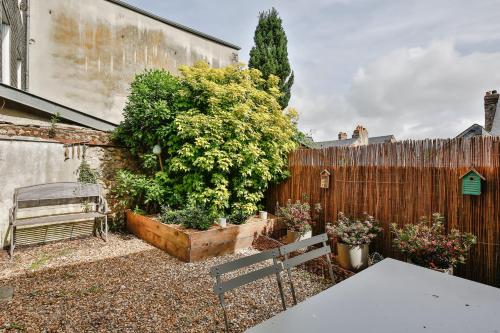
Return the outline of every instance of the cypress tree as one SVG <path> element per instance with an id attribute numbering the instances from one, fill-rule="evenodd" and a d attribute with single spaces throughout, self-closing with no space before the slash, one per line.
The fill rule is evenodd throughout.
<path id="1" fill-rule="evenodd" d="M 250 52 L 249 68 L 259 69 L 263 74 L 266 79 L 272 74 L 277 76 L 280 80 L 279 88 L 282 93 L 279 103 L 284 110 L 287 106 L 291 96 L 291 90 L 294 80 L 294 74 L 291 69 L 288 57 L 287 44 L 287 38 L 284 30 L 282 26 L 282 21 L 277 11 L 274 7 L 270 10 L 259 13 L 259 21 L 255 31 L 254 39 L 255 45 Z"/>

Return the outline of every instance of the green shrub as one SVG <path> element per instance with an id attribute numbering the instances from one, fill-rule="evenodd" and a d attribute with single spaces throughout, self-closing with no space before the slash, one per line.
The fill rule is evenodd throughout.
<path id="1" fill-rule="evenodd" d="M 239 225 L 246 223 L 246 222 L 251 215 L 252 214 L 248 214 L 242 211 L 236 211 L 229 215 L 228 218 L 228 222 L 232 224 Z"/>
<path id="2" fill-rule="evenodd" d="M 115 132 L 115 138 L 130 149 L 135 156 L 143 160 L 142 175 L 150 176 L 149 182 L 162 187 L 153 191 L 162 197 L 155 196 L 155 209 L 160 202 L 175 208 L 183 208 L 189 205 L 208 207 L 212 216 L 223 216 L 232 211 L 241 211 L 245 214 L 254 214 L 269 184 L 284 179 L 287 175 L 287 155 L 296 148 L 295 140 L 298 136 L 295 110 L 282 111 L 278 102 L 280 94 L 277 77 L 271 76 L 265 81 L 258 70 L 244 69 L 240 66 L 231 66 L 221 69 L 212 69 L 204 62 L 191 67 L 180 67 L 180 77 L 175 77 L 163 70 L 151 70 L 136 76 L 124 112 L 124 120 Z M 160 145 L 164 171 L 159 170 L 150 154 L 154 145 Z M 147 197 L 141 193 L 133 198 Z M 140 182 L 146 182 L 145 178 L 140 178 Z"/>
<path id="3" fill-rule="evenodd" d="M 179 224 L 185 227 L 200 230 L 206 230 L 210 228 L 214 223 L 215 219 L 206 208 L 199 206 L 191 206 L 184 209 L 178 210 L 173 210 L 168 207 L 162 208 L 161 221 L 166 224 Z"/>
<path id="4" fill-rule="evenodd" d="M 78 182 L 85 183 L 90 183 L 95 184 L 97 183 L 99 178 L 99 174 L 97 170 L 92 169 L 86 160 L 83 158 L 77 170 L 77 178 Z"/>
<path id="5" fill-rule="evenodd" d="M 138 175 L 126 170 L 119 170 L 116 175 L 115 182 L 111 195 L 114 200 L 118 201 L 118 204 L 124 208 L 129 208 L 147 213 L 154 213 L 159 212 L 160 207 L 164 204 L 165 193 L 160 181 L 154 177 L 148 177 L 144 175 Z"/>

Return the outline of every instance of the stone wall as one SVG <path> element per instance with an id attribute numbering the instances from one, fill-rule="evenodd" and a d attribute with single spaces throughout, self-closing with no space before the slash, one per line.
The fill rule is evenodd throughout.
<path id="1" fill-rule="evenodd" d="M 83 156 L 83 141 L 87 141 L 85 157 L 89 164 L 100 173 L 100 182 L 107 194 L 113 183 L 116 170 L 125 168 L 130 169 L 135 169 L 133 160 L 129 156 L 128 150 L 111 144 L 109 138 L 111 134 L 74 126 L 59 125 L 54 138 L 47 138 L 48 126 L 23 126 L 8 124 L 0 124 L 0 186 L 2 190 L 0 194 L 0 247 L 8 245 L 9 240 L 8 211 L 12 204 L 12 197 L 15 188 L 43 183 L 77 180 L 77 170 L 81 163 Z"/>

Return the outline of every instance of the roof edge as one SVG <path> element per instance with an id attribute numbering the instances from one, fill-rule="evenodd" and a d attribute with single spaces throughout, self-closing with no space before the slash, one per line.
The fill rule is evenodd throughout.
<path id="1" fill-rule="evenodd" d="M 77 124 L 83 126 L 103 131 L 113 131 L 117 126 L 117 124 L 110 122 L 88 114 L 65 106 L 44 98 L 16 88 L 0 83 L 0 97 L 10 100 L 14 102 L 40 111 L 52 115 L 59 113 L 62 118 Z"/>
<path id="2" fill-rule="evenodd" d="M 205 33 L 178 23 L 167 19 L 135 6 L 120 0 L 104 0 L 109 2 L 120 6 L 146 16 L 153 19 L 182 30 L 212 41 L 217 43 L 231 48 L 240 51 L 241 47 Z"/>

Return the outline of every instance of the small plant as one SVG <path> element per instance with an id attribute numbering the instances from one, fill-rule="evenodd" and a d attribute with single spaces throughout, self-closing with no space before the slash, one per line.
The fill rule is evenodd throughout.
<path id="1" fill-rule="evenodd" d="M 374 217 L 365 213 L 362 219 L 349 218 L 343 213 L 339 211 L 337 222 L 333 225 L 326 225 L 327 233 L 332 237 L 337 237 L 340 242 L 351 246 L 355 246 L 369 244 L 375 239 L 382 229 L 378 224 Z"/>
<path id="2" fill-rule="evenodd" d="M 178 210 L 172 210 L 168 207 L 162 207 L 161 221 L 166 224 L 179 224 L 187 228 L 195 229 L 200 230 L 208 230 L 214 223 L 214 217 L 210 214 L 209 210 L 204 207 L 200 206 L 190 206 L 186 208 Z"/>
<path id="3" fill-rule="evenodd" d="M 50 119 L 50 127 L 48 133 L 49 138 L 54 138 L 56 135 L 56 126 L 60 121 L 60 114 L 57 112 L 53 114 Z"/>
<path id="4" fill-rule="evenodd" d="M 99 178 L 99 174 L 97 170 L 92 169 L 89 164 L 85 159 L 82 159 L 81 163 L 76 172 L 77 172 L 78 178 L 78 182 L 83 183 L 90 183 L 95 184 L 97 183 Z"/>
<path id="5" fill-rule="evenodd" d="M 456 267 L 459 263 L 465 263 L 469 250 L 477 241 L 477 237 L 470 233 L 462 233 L 455 229 L 451 229 L 450 233 L 446 235 L 444 225 L 445 219 L 440 213 L 433 213 L 431 222 L 425 216 L 420 219 L 418 224 L 408 224 L 400 229 L 394 224 L 391 225 L 391 231 L 394 236 L 393 245 L 397 249 L 415 264 L 426 267 L 437 269 L 448 269 L 452 267 Z"/>
<path id="6" fill-rule="evenodd" d="M 296 232 L 303 235 L 310 230 L 315 218 L 316 217 L 312 215 L 318 214 L 321 210 L 321 205 L 318 203 L 314 205 L 314 208 L 311 212 L 311 206 L 308 202 L 308 196 L 303 196 L 303 201 L 298 200 L 294 203 L 289 199 L 285 207 L 278 207 L 278 215 L 286 226 L 288 230 Z"/>
<path id="7" fill-rule="evenodd" d="M 247 214 L 240 210 L 238 210 L 229 215 L 228 218 L 229 223 L 237 225 L 240 225 L 246 223 L 246 222 L 251 215 Z"/>

